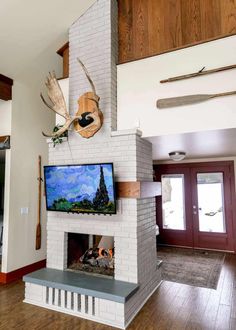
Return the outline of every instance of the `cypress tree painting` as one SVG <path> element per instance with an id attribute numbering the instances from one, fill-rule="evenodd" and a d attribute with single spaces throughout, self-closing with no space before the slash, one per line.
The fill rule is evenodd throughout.
<path id="1" fill-rule="evenodd" d="M 107 213 L 112 214 L 116 213 L 116 209 L 114 193 L 113 176 L 113 168 L 112 164 L 96 164 L 92 165 L 45 166 L 44 170 L 46 186 L 46 194 L 47 210 L 68 212 L 89 213 Z"/>
<path id="2" fill-rule="evenodd" d="M 108 191 L 107 190 L 104 178 L 104 175 L 102 165 L 100 168 L 100 180 L 98 189 L 97 189 L 95 197 L 93 201 L 94 207 L 94 208 L 98 209 L 106 207 L 108 205 L 109 201 Z"/>

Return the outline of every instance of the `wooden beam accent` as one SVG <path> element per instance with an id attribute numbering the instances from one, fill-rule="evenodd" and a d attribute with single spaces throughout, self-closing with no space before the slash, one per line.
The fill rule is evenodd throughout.
<path id="1" fill-rule="evenodd" d="M 159 182 L 148 182 L 137 181 L 133 182 L 118 182 L 116 183 L 117 191 L 117 197 L 120 198 L 146 198 L 153 197 L 161 195 L 161 183 Z"/>
<path id="2" fill-rule="evenodd" d="M 63 78 L 68 78 L 69 76 L 69 42 L 68 42 L 62 46 L 57 52 L 57 54 L 63 57 Z"/>
<path id="3" fill-rule="evenodd" d="M 7 101 L 12 99 L 12 90 L 13 80 L 1 74 L 0 75 L 0 99 Z"/>
<path id="4" fill-rule="evenodd" d="M 140 182 L 117 182 L 117 197 L 119 198 L 123 197 L 130 198 L 138 198 L 140 195 Z"/>
<path id="5" fill-rule="evenodd" d="M 64 52 L 68 47 L 69 49 L 69 42 L 66 42 L 57 52 L 57 54 L 63 57 Z"/>

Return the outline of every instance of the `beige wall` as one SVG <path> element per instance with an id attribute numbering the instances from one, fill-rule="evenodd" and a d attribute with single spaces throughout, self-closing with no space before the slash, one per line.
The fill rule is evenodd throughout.
<path id="1" fill-rule="evenodd" d="M 35 247 L 36 227 L 37 217 L 38 183 L 37 179 L 38 173 L 38 155 L 42 156 L 43 165 L 47 164 L 48 158 L 48 148 L 45 139 L 42 135 L 41 131 L 50 132 L 55 124 L 55 115 L 45 107 L 39 97 L 40 91 L 45 91 L 44 84 L 45 78 L 49 70 L 53 70 L 60 71 L 61 61 L 53 49 L 52 52 L 47 56 L 42 55 L 40 59 L 36 59 L 34 63 L 29 66 L 27 72 L 22 72 L 20 76 L 14 79 L 12 109 L 12 122 L 10 163 L 6 170 L 6 175 L 9 179 L 6 183 L 5 192 L 9 192 L 9 199 L 6 203 L 6 207 L 4 217 L 4 228 L 2 272 L 9 272 L 14 270 L 36 262 L 46 258 L 46 214 L 43 196 L 42 200 L 42 248 L 36 252 Z M 21 207 L 28 207 L 28 214 L 21 215 Z"/>

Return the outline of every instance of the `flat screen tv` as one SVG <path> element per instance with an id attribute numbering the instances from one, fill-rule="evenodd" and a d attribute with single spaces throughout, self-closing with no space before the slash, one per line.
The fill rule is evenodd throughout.
<path id="1" fill-rule="evenodd" d="M 48 166 L 44 166 L 45 189 L 46 193 L 46 205 L 48 211 L 54 211 L 78 213 L 91 213 L 114 214 L 116 213 L 116 207 L 114 183 L 113 164 L 111 163 L 102 163 L 100 164 L 70 165 Z"/>

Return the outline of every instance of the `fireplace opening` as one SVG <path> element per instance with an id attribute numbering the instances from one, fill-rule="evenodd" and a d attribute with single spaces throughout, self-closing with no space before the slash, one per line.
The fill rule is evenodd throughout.
<path id="1" fill-rule="evenodd" d="M 68 270 L 81 271 L 87 272 L 89 273 L 110 276 L 114 277 L 114 238 L 110 236 L 105 236 L 82 234 L 72 233 L 68 233 L 67 265 Z"/>

